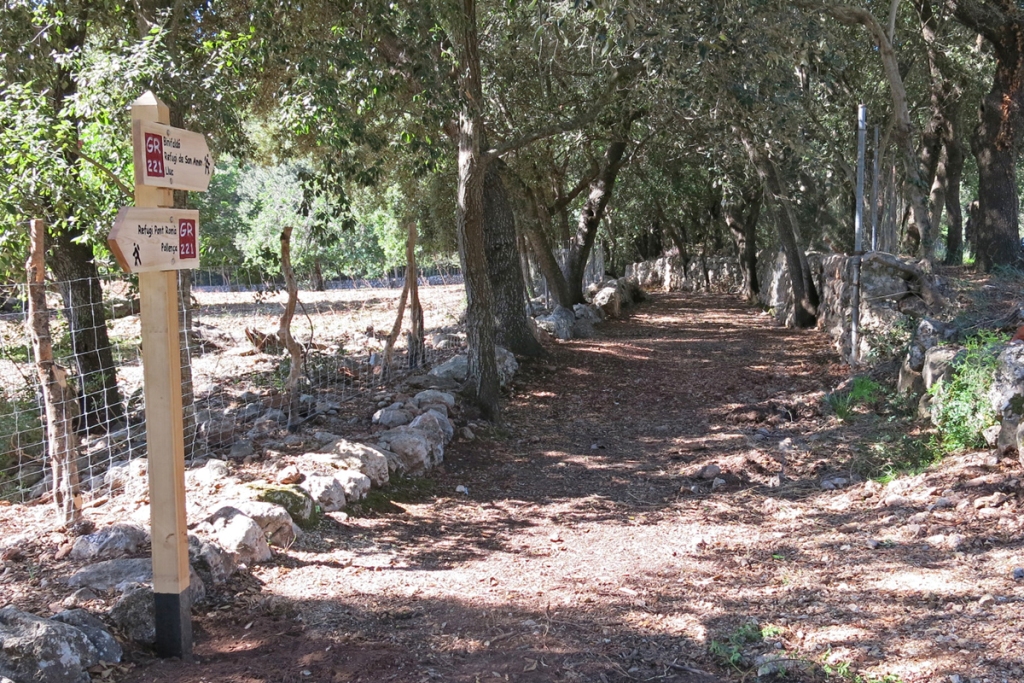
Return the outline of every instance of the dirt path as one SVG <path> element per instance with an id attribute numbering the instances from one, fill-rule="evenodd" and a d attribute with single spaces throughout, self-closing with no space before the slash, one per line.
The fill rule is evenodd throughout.
<path id="1" fill-rule="evenodd" d="M 657 680 L 704 683 L 742 679 L 730 658 L 747 671 L 757 654 L 772 653 L 877 675 L 899 674 L 905 683 L 940 681 L 954 672 L 986 681 L 1014 680 L 1022 651 L 1020 595 L 1004 565 L 1020 555 L 1019 527 L 991 531 L 984 553 L 954 552 L 904 538 L 910 510 L 879 510 L 881 493 L 873 482 L 833 491 L 820 490 L 820 474 L 841 471 L 849 452 L 843 431 L 817 411 L 822 393 L 840 381 L 842 370 L 822 334 L 773 328 L 768 318 L 730 299 L 660 294 L 625 320 L 605 324 L 598 339 L 558 345 L 547 361 L 525 365 L 508 403 L 505 431 L 450 446 L 444 471 L 434 474 L 408 502 L 397 502 L 392 512 L 349 518 L 337 515 L 273 563 L 237 580 L 197 622 L 197 664 L 143 661 L 128 681 L 246 682 L 603 681 Z M 822 680 L 821 670 L 793 668 L 787 680 Z"/>

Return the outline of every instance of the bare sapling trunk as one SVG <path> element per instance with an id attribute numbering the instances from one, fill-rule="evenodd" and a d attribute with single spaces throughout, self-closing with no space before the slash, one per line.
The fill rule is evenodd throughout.
<path id="1" fill-rule="evenodd" d="M 45 223 L 39 219 L 31 222 L 31 253 L 27 264 L 29 289 L 29 319 L 38 374 L 45 401 L 48 448 L 53 480 L 53 502 L 64 524 L 69 524 L 81 517 L 82 503 L 79 487 L 79 476 L 77 458 L 78 443 L 73 424 L 78 408 L 74 390 L 69 383 L 67 370 L 54 362 L 44 282 Z"/>
<path id="2" fill-rule="evenodd" d="M 408 365 L 410 369 L 419 367 L 425 360 L 425 348 L 423 310 L 418 295 L 418 270 L 415 255 L 415 249 L 417 238 L 417 230 L 415 222 L 409 222 L 407 245 L 407 257 L 406 290 L 408 294 L 410 310 L 410 328 L 407 339 L 408 353 Z"/>
<path id="3" fill-rule="evenodd" d="M 281 230 L 281 265 L 288 296 L 284 311 L 280 319 L 277 335 L 289 353 L 291 361 L 288 376 L 285 383 L 285 390 L 289 405 L 288 424 L 289 431 L 295 431 L 301 422 L 299 385 L 303 368 L 303 349 L 294 339 L 291 332 L 291 323 L 296 309 L 298 298 L 298 290 L 297 283 L 290 259 L 290 240 L 293 229 L 290 225 Z"/>
<path id="4" fill-rule="evenodd" d="M 407 269 L 405 282 L 399 302 L 395 321 L 387 338 L 383 354 L 382 368 L 386 374 L 392 368 L 394 348 L 402 328 L 405 310 L 409 296 L 411 283 L 415 282 L 416 275 L 414 266 L 411 273 L 409 268 L 410 254 L 414 255 L 415 239 L 415 225 L 411 223 L 409 227 L 410 232 L 407 238 Z M 414 265 L 414 256 L 412 256 L 412 261 Z"/>

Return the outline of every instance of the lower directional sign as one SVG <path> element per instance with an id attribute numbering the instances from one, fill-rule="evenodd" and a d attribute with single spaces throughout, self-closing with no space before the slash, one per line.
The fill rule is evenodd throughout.
<path id="1" fill-rule="evenodd" d="M 199 222 L 198 211 L 172 208 L 147 208 L 127 207 L 119 210 L 114 226 L 108 236 L 108 243 L 118 262 L 127 272 L 135 273 L 198 268 Z"/>

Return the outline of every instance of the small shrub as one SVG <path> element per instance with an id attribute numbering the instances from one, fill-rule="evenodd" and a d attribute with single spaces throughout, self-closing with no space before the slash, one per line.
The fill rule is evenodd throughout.
<path id="1" fill-rule="evenodd" d="M 910 318 L 902 317 L 883 329 L 868 329 L 864 330 L 865 341 L 870 349 L 864 359 L 867 363 L 872 364 L 891 359 L 904 357 L 913 338 L 914 332 Z"/>
<path id="2" fill-rule="evenodd" d="M 829 407 L 840 420 L 847 421 L 853 416 L 856 407 L 862 405 L 869 405 L 875 403 L 883 394 L 881 386 L 876 382 L 867 377 L 860 376 L 855 378 L 849 388 L 840 392 L 832 392 L 825 395 L 824 400 Z"/>
<path id="3" fill-rule="evenodd" d="M 987 395 L 993 380 L 997 363 L 997 345 L 1001 340 L 998 335 L 990 332 L 984 332 L 966 341 L 964 353 L 954 369 L 950 380 L 938 382 L 929 391 L 933 397 L 932 413 L 940 434 L 939 445 L 943 452 L 949 453 L 984 447 L 983 430 L 996 423 L 996 416 L 990 405 Z"/>
<path id="4" fill-rule="evenodd" d="M 744 646 L 760 643 L 766 638 L 778 635 L 780 631 L 777 627 L 769 625 L 764 627 L 755 622 L 746 622 L 729 634 L 725 642 L 713 640 L 709 647 L 710 653 L 726 664 L 740 670 L 745 662 L 743 652 Z"/>

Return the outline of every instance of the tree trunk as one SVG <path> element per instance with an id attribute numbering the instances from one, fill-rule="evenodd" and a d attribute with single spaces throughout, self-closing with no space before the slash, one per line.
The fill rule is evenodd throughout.
<path id="1" fill-rule="evenodd" d="M 963 225 L 962 210 L 960 202 L 960 188 L 965 158 L 963 148 L 959 140 L 954 137 L 946 141 L 946 184 L 945 203 L 948 216 L 948 223 L 945 264 L 950 265 L 961 265 L 963 261 Z"/>
<path id="2" fill-rule="evenodd" d="M 484 181 L 484 233 L 489 277 L 494 298 L 494 308 L 498 325 L 497 342 L 515 354 L 536 358 L 545 351 L 534 335 L 527 317 L 526 302 L 526 291 L 524 286 L 517 245 L 514 211 L 498 169 L 501 160 L 487 164 Z"/>
<path id="3" fill-rule="evenodd" d="M 116 376 L 116 369 L 106 326 L 101 285 L 97 275 L 91 246 L 76 240 L 77 232 L 62 231 L 55 237 L 49 264 L 59 287 L 65 308 L 64 312 L 70 331 L 71 349 L 78 376 L 81 411 L 79 428 L 85 431 L 106 430 L 113 421 L 121 419 L 124 413 Z"/>
<path id="4" fill-rule="evenodd" d="M 735 242 L 740 270 L 743 278 L 741 295 L 746 302 L 753 304 L 758 301 L 759 287 L 756 268 L 757 262 L 756 228 L 763 202 L 763 190 L 759 183 L 744 188 L 738 201 L 727 203 L 724 211 L 725 219 Z"/>
<path id="5" fill-rule="evenodd" d="M 458 40 L 461 54 L 463 100 L 457 135 L 458 154 L 457 235 L 461 267 L 463 271 L 467 300 L 466 314 L 468 355 L 468 375 L 474 397 L 485 420 L 499 419 L 499 379 L 495 355 L 495 322 L 492 294 L 488 276 L 484 230 L 485 219 L 484 188 L 487 165 L 482 152 L 483 118 L 479 108 L 482 103 L 481 66 L 479 58 L 475 0 L 462 0 Z"/>
<path id="6" fill-rule="evenodd" d="M 325 281 L 323 275 L 321 259 L 318 257 L 314 259 L 311 275 L 311 287 L 313 291 L 321 292 L 326 290 Z"/>
<path id="7" fill-rule="evenodd" d="M 813 327 L 816 323 L 818 296 L 806 257 L 798 242 L 798 231 L 794 212 L 784 191 L 774 163 L 755 146 L 747 133 L 741 131 L 740 135 L 751 161 L 769 192 L 777 201 L 780 207 L 779 218 L 776 222 L 779 237 L 785 255 L 788 273 L 790 277 L 794 308 L 794 325 L 799 328 Z"/>
<path id="8" fill-rule="evenodd" d="M 545 226 L 550 227 L 552 216 L 537 194 L 532 190 L 515 174 L 510 174 L 509 177 L 519 189 L 525 206 L 529 214 L 529 219 L 520 222 L 519 227 L 530 246 L 536 259 L 538 267 L 546 281 L 549 292 L 553 292 L 557 304 L 570 309 L 573 305 L 565 277 L 554 255 L 553 246 L 545 231 Z"/>
<path id="9" fill-rule="evenodd" d="M 565 277 L 571 304 L 585 303 L 583 288 L 586 267 L 596 236 L 599 225 L 612 194 L 617 175 L 624 162 L 623 158 L 627 145 L 626 140 L 616 140 L 611 143 L 606 151 L 600 173 L 590 185 L 590 193 L 581 210 L 576 233 L 571 243 L 565 269 Z"/>
<path id="10" fill-rule="evenodd" d="M 1024 107 L 1024 21 L 1016 4 L 1011 2 L 982 2 L 978 0 L 946 0 L 957 20 L 969 28 L 981 34 L 994 48 L 996 66 L 992 86 L 982 103 L 979 114 L 979 121 L 971 140 L 971 149 L 977 161 L 979 197 L 978 219 L 971 231 L 975 246 L 976 266 L 987 273 L 997 266 L 1018 264 L 1021 253 L 1018 219 L 1019 202 L 1016 179 L 1016 158 L 1021 136 L 1021 112 Z"/>

